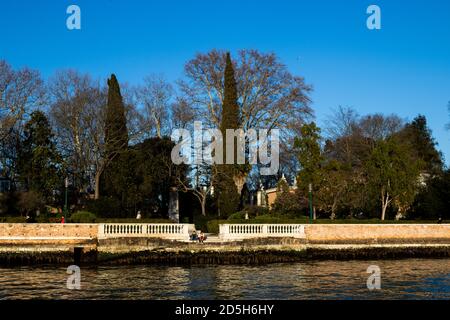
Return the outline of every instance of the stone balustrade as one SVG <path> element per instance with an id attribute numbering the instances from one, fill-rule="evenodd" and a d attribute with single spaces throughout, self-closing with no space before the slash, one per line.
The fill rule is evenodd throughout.
<path id="1" fill-rule="evenodd" d="M 235 240 L 255 238 L 284 237 L 305 238 L 305 230 L 304 225 L 298 224 L 221 224 L 219 227 L 219 238 L 223 240 Z"/>
<path id="2" fill-rule="evenodd" d="M 141 223 L 137 224 L 109 223 L 111 224 L 98 224 L 98 237 L 101 238 L 134 237 L 156 237 L 165 239 L 182 240 L 187 240 L 191 231 L 195 229 L 194 225 L 190 224 L 145 224 Z"/>

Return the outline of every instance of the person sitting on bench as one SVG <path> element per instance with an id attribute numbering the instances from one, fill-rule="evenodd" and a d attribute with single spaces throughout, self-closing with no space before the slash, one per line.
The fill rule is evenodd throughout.
<path id="1" fill-rule="evenodd" d="M 198 240 L 198 236 L 196 232 L 196 230 L 194 230 L 190 236 L 190 240 L 192 241 L 196 241 Z"/>
<path id="2" fill-rule="evenodd" d="M 201 230 L 198 238 L 198 239 L 200 243 L 203 243 L 206 239 L 207 238 Z"/>

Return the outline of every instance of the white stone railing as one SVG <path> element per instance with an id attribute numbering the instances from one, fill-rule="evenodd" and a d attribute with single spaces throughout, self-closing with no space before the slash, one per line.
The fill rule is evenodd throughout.
<path id="1" fill-rule="evenodd" d="M 236 240 L 253 238 L 276 237 L 283 237 L 306 238 L 304 225 L 298 224 L 220 224 L 219 227 L 219 238 L 225 240 Z"/>
<path id="2" fill-rule="evenodd" d="M 189 239 L 190 232 L 195 229 L 194 225 L 190 224 L 151 224 L 139 223 L 135 224 L 117 223 L 111 223 L 109 224 L 99 224 L 98 234 L 99 238 L 108 238 L 131 237 L 156 237 L 166 239 L 181 240 L 185 240 Z"/>

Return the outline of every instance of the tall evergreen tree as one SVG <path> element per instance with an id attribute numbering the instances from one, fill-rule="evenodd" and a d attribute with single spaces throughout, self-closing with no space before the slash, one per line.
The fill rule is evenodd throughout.
<path id="1" fill-rule="evenodd" d="M 122 203 L 122 207 L 126 207 L 127 190 L 129 183 L 129 175 L 130 171 L 128 157 L 128 135 L 126 119 L 126 113 L 118 82 L 116 77 L 113 73 L 108 81 L 108 96 L 105 119 L 105 149 L 106 167 L 102 175 L 101 184 L 102 194 L 106 196 L 114 198 Z"/>
<path id="2" fill-rule="evenodd" d="M 58 189 L 62 184 L 64 178 L 61 173 L 62 167 L 62 159 L 56 148 L 52 131 L 50 124 L 45 114 L 40 111 L 36 111 L 31 114 L 30 120 L 25 124 L 24 133 L 24 139 L 21 144 L 18 155 L 18 168 L 21 184 L 29 191 L 34 191 L 40 194 L 45 198 L 47 202 L 53 202 L 54 191 Z"/>
<path id="3" fill-rule="evenodd" d="M 322 170 L 323 157 L 320 145 L 320 130 L 314 122 L 311 123 L 303 125 L 301 128 L 301 137 L 295 139 L 295 146 L 298 151 L 298 158 L 301 169 L 298 173 L 297 180 L 297 186 L 304 194 L 308 194 L 310 183 L 314 193 L 320 189 Z M 316 205 L 314 201 L 314 213 L 315 211 Z"/>
<path id="4" fill-rule="evenodd" d="M 224 165 L 217 165 L 217 173 L 216 177 L 218 189 L 218 204 L 219 214 L 222 216 L 227 216 L 237 211 L 239 206 L 240 198 L 235 179 L 239 174 L 237 163 L 237 142 L 236 138 L 232 141 L 227 141 L 226 136 L 226 129 L 232 129 L 234 130 L 239 128 L 239 108 L 237 94 L 237 89 L 233 66 L 229 52 L 227 53 L 225 70 L 224 75 L 224 97 L 222 109 L 220 129 L 223 136 L 224 149 L 223 153 L 224 157 Z M 234 145 L 234 159 L 233 164 L 226 164 L 226 147 L 227 143 Z"/>
<path id="5" fill-rule="evenodd" d="M 108 157 L 112 157 L 118 152 L 127 148 L 128 142 L 128 134 L 126 120 L 125 109 L 118 82 L 116 77 L 113 73 L 110 79 L 108 79 L 108 98 L 106 112 L 105 135 L 106 153 Z"/>
<path id="6" fill-rule="evenodd" d="M 424 166 L 423 170 L 431 175 L 441 174 L 443 170 L 443 164 L 442 155 L 436 148 L 437 144 L 432 135 L 432 133 L 427 124 L 426 116 L 418 115 L 413 121 L 405 126 L 405 128 L 401 134 L 404 134 L 406 139 L 410 142 L 418 157 L 423 162 Z"/>
<path id="7" fill-rule="evenodd" d="M 225 134 L 227 129 L 239 129 L 239 106 L 237 100 L 238 100 L 236 80 L 235 81 L 234 69 L 232 63 L 231 58 L 229 53 L 227 53 L 226 61 L 226 65 L 224 75 L 224 96 L 221 117 L 221 123 L 220 128 L 225 140 Z M 226 154 L 224 150 L 224 156 L 226 159 Z"/>
<path id="8" fill-rule="evenodd" d="M 316 191 L 320 186 L 321 167 L 323 160 L 323 156 L 321 151 L 320 142 L 321 137 L 320 134 L 320 130 L 314 122 L 303 125 L 301 129 L 301 137 L 295 139 L 295 146 L 298 150 L 298 158 L 301 168 L 298 174 L 297 180 L 298 188 L 305 192 L 308 192 L 309 184 L 312 184 L 314 190 Z"/>

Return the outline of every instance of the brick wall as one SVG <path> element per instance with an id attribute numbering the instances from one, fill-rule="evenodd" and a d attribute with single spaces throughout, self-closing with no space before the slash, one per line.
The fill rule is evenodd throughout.
<path id="1" fill-rule="evenodd" d="M 37 237 L 41 238 L 50 237 L 59 237 L 82 238 L 97 238 L 98 229 L 98 225 L 94 224 L 19 224 L 16 223 L 12 224 L 0 224 L 0 238 L 17 237 L 23 238 L 32 237 Z"/>
<path id="2" fill-rule="evenodd" d="M 440 225 L 436 224 L 385 224 L 381 225 L 371 224 L 318 224 L 316 225 L 306 225 L 305 228 L 306 237 L 309 242 L 337 242 L 370 241 L 372 242 L 382 240 L 428 240 L 437 239 L 450 240 L 450 224 L 444 224 Z"/>

